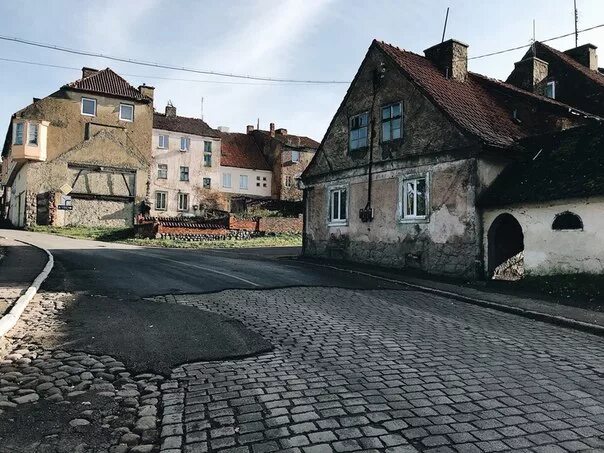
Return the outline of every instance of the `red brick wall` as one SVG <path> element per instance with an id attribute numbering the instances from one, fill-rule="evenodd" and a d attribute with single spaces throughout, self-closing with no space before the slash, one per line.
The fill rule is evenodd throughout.
<path id="1" fill-rule="evenodd" d="M 295 218 L 271 217 L 261 218 L 259 222 L 259 230 L 263 232 L 276 233 L 302 233 L 303 225 L 303 220 L 302 216 Z"/>
<path id="2" fill-rule="evenodd" d="M 250 219 L 241 219 L 231 216 L 229 220 L 229 228 L 232 230 L 239 230 L 258 231 L 258 220 Z"/>

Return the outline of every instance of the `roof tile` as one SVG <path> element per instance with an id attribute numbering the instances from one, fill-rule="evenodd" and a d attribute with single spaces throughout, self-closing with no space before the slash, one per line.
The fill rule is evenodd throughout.
<path id="1" fill-rule="evenodd" d="M 261 170 L 271 170 L 271 169 L 260 149 L 251 135 L 240 133 L 221 133 L 222 142 L 221 145 L 221 166 L 243 168 Z"/>
<path id="2" fill-rule="evenodd" d="M 106 68 L 68 84 L 63 87 L 67 88 L 119 97 L 141 101 L 152 101 L 146 96 L 109 68 Z"/>

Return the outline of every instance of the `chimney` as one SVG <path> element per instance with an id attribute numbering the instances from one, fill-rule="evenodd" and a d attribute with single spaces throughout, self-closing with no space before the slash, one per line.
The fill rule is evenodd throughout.
<path id="1" fill-rule="evenodd" d="M 145 96 L 153 100 L 154 96 L 154 87 L 143 84 L 138 87 L 139 92 L 144 96 Z"/>
<path id="2" fill-rule="evenodd" d="M 598 66 L 597 55 L 596 51 L 597 47 L 595 45 L 588 43 L 572 49 L 566 50 L 564 53 L 568 55 L 575 60 L 581 64 L 589 69 L 594 71 L 598 71 Z"/>
<path id="3" fill-rule="evenodd" d="M 273 137 L 275 136 L 275 123 L 271 122 L 270 125 L 270 136 Z"/>
<path id="4" fill-rule="evenodd" d="M 248 125 L 247 124 L 246 129 L 247 134 L 249 134 L 253 132 L 254 130 L 254 126 L 252 125 Z"/>
<path id="5" fill-rule="evenodd" d="M 229 127 L 223 126 L 218 126 L 217 129 L 219 132 L 224 133 L 229 133 L 230 129 Z"/>
<path id="6" fill-rule="evenodd" d="M 288 130 L 284 128 L 280 128 L 276 130 L 276 134 L 281 135 L 287 135 Z"/>
<path id="7" fill-rule="evenodd" d="M 92 68 L 87 67 L 83 67 L 82 70 L 82 78 L 85 78 L 95 74 L 99 72 L 99 70 Z"/>
<path id="8" fill-rule="evenodd" d="M 176 106 L 175 108 L 169 100 L 168 103 L 165 108 L 165 116 L 168 117 L 176 117 Z"/>
<path id="9" fill-rule="evenodd" d="M 529 57 L 515 63 L 515 67 L 506 82 L 511 84 L 519 88 L 538 94 L 543 94 L 541 89 L 543 86 L 542 82 L 547 79 L 548 73 L 548 63 L 536 57 Z"/>
<path id="10" fill-rule="evenodd" d="M 465 81 L 467 78 L 467 53 L 468 45 L 454 39 L 450 39 L 441 43 L 424 50 L 425 56 L 441 70 L 446 77 L 460 81 Z"/>

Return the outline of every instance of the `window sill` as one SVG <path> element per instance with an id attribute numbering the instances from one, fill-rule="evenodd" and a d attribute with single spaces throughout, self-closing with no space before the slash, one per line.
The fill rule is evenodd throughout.
<path id="1" fill-rule="evenodd" d="M 330 222 L 328 223 L 328 227 L 339 227 L 348 226 L 348 221 L 343 221 L 345 222 Z"/>
<path id="2" fill-rule="evenodd" d="M 429 217 L 407 217 L 405 218 L 399 218 L 398 222 L 402 224 L 424 224 L 429 223 Z"/>

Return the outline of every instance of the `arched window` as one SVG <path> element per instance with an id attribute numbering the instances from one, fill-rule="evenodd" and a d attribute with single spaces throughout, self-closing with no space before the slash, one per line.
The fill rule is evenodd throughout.
<path id="1" fill-rule="evenodd" d="M 583 230 L 583 223 L 581 219 L 578 215 L 568 211 L 556 215 L 551 228 L 554 230 Z"/>

